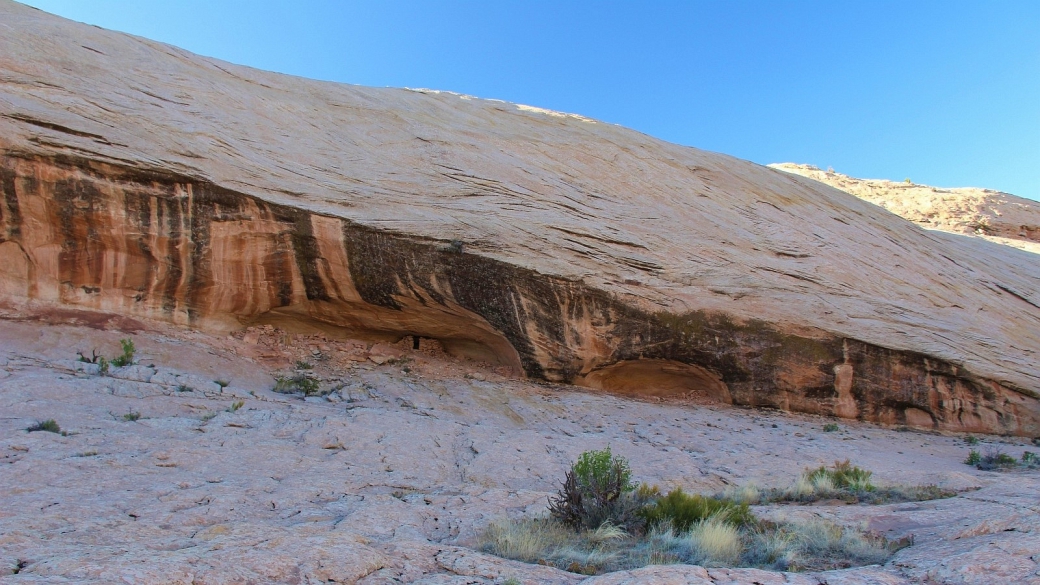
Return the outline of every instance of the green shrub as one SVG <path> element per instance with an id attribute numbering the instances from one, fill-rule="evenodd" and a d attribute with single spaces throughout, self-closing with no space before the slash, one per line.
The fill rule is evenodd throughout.
<path id="1" fill-rule="evenodd" d="M 234 413 L 244 405 L 244 401 L 235 401 L 227 410 L 227 412 Z"/>
<path id="2" fill-rule="evenodd" d="M 980 452 L 974 449 L 969 450 L 969 454 L 964 462 L 965 464 L 975 466 L 981 462 L 982 458 Z"/>
<path id="3" fill-rule="evenodd" d="M 141 418 L 141 413 L 130 410 L 129 412 L 123 415 L 123 420 L 129 422 L 135 422 Z"/>
<path id="4" fill-rule="evenodd" d="M 836 432 L 840 430 L 839 424 L 834 423 L 828 423 L 823 426 L 824 432 Z"/>
<path id="5" fill-rule="evenodd" d="M 687 533 L 695 523 L 711 518 L 736 526 L 753 524 L 755 520 L 747 505 L 723 499 L 699 495 L 687 495 L 681 488 L 677 488 L 642 509 L 640 513 L 649 528 L 667 524 L 677 533 Z"/>
<path id="6" fill-rule="evenodd" d="M 31 432 L 44 431 L 58 434 L 62 433 L 60 427 L 54 419 L 47 419 L 47 420 L 33 424 L 27 428 L 27 432 Z"/>
<path id="7" fill-rule="evenodd" d="M 1025 465 L 1034 465 L 1040 464 L 1040 459 L 1035 453 L 1028 451 L 1024 451 L 1021 457 L 1021 462 Z"/>
<path id="8" fill-rule="evenodd" d="M 647 494 L 647 490 L 637 490 L 631 481 L 631 470 L 627 461 L 622 457 L 613 455 L 609 447 L 599 451 L 588 451 L 581 454 L 578 460 L 566 474 L 561 490 L 549 500 L 549 512 L 554 519 L 573 528 L 596 529 L 606 522 L 627 530 L 638 530 L 643 521 L 638 513 L 647 501 L 639 499 Z"/>
<path id="9" fill-rule="evenodd" d="M 133 364 L 135 353 L 135 348 L 133 340 L 130 338 L 119 340 L 123 351 L 122 355 L 112 359 L 111 364 L 117 367 L 121 367 L 131 365 Z"/>
<path id="10" fill-rule="evenodd" d="M 306 361 L 300 360 L 295 361 L 295 368 L 299 370 L 308 370 L 312 369 L 312 364 Z"/>
<path id="11" fill-rule="evenodd" d="M 970 445 L 978 445 L 979 443 L 979 439 L 973 435 L 967 435 L 964 439 L 967 444 Z"/>
<path id="12" fill-rule="evenodd" d="M 1011 456 L 1003 452 L 998 448 L 988 449 L 975 464 L 978 469 L 983 470 L 1004 470 L 1014 468 L 1018 466 L 1018 460 Z"/>
<path id="13" fill-rule="evenodd" d="M 275 392 L 291 394 L 294 393 L 302 393 L 307 396 L 315 395 L 319 393 L 319 385 L 318 381 L 303 374 L 297 374 L 290 377 L 280 377 L 276 378 L 276 383 L 273 389 Z"/>
<path id="14" fill-rule="evenodd" d="M 98 360 L 99 370 L 99 375 L 106 375 L 109 371 L 109 361 L 105 357 L 101 356 Z"/>
<path id="15" fill-rule="evenodd" d="M 230 384 L 227 380 L 217 379 L 219 380 L 214 380 L 214 384 L 215 383 L 222 389 L 226 388 Z"/>

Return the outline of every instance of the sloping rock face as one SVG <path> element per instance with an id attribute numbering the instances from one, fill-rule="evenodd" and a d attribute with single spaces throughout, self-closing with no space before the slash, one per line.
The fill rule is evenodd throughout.
<path id="1" fill-rule="evenodd" d="M 940 188 L 908 182 L 871 179 L 859 179 L 829 170 L 825 171 L 811 165 L 788 163 L 770 164 L 769 167 L 809 178 L 842 190 L 889 210 L 925 228 L 980 237 L 1040 254 L 1040 202 L 993 190 L 976 188 Z"/>
<path id="2" fill-rule="evenodd" d="M 0 274 L 4 299 L 19 305 L 64 305 L 157 319 L 217 331 L 260 322 L 392 341 L 411 334 L 438 339 L 450 351 L 509 366 L 528 376 L 639 395 L 691 397 L 930 428 L 1040 435 L 1040 375 L 1035 360 L 1040 341 L 1040 268 L 1032 254 L 925 230 L 843 192 L 731 157 L 682 147 L 578 116 L 445 93 L 346 86 L 266 73 L 193 55 L 172 47 L 71 22 L 3 1 L 0 18 L 8 30 L 0 39 Z"/>

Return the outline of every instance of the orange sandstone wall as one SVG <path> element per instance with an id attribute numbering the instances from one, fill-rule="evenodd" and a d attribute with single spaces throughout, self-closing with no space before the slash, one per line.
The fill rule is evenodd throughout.
<path id="1" fill-rule="evenodd" d="M 603 291 L 470 253 L 444 242 L 385 232 L 288 206 L 274 205 L 197 180 L 71 158 L 43 158 L 7 152 L 0 164 L 0 295 L 9 301 L 61 305 L 156 319 L 212 330 L 227 330 L 257 322 L 340 331 L 347 335 L 385 339 L 414 334 L 438 339 L 452 352 L 512 366 L 519 374 L 630 395 L 703 399 L 943 430 L 1040 435 L 1040 403 L 1035 395 L 978 377 L 957 365 L 823 333 L 785 333 L 769 323 L 695 311 L 686 314 L 652 313 L 626 305 Z"/>

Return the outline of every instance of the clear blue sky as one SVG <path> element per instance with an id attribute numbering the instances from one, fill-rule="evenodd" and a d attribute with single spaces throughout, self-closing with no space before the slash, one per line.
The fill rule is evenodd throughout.
<path id="1" fill-rule="evenodd" d="M 65 17 L 170 43 L 201 54 L 269 70 L 361 85 L 424 87 L 450 90 L 576 113 L 621 124 L 673 142 L 721 152 L 758 162 L 803 162 L 861 177 L 904 179 L 941 186 L 980 186 L 1040 200 L 1040 0 L 843 1 L 787 2 L 720 0 L 707 2 L 486 0 L 460 1 L 327 0 L 27 0 L 29 4 Z"/>

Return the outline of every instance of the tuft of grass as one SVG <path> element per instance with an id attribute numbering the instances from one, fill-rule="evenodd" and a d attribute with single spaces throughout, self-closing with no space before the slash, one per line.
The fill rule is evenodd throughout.
<path id="1" fill-rule="evenodd" d="M 105 357 L 101 356 L 98 358 L 99 372 L 100 375 L 107 375 L 110 368 L 110 363 Z"/>
<path id="2" fill-rule="evenodd" d="M 313 366 L 309 362 L 301 360 L 297 360 L 295 363 L 295 369 L 300 370 L 310 370 Z"/>
<path id="3" fill-rule="evenodd" d="M 290 377 L 277 377 L 273 391 L 287 394 L 302 393 L 306 396 L 316 395 L 320 393 L 318 381 L 303 374 L 297 374 Z"/>
<path id="4" fill-rule="evenodd" d="M 230 413 L 233 413 L 240 409 L 244 405 L 244 401 L 236 401 L 229 406 L 226 411 Z"/>
<path id="5" fill-rule="evenodd" d="M 135 422 L 141 419 L 141 413 L 131 410 L 123 415 L 122 419 L 127 422 Z"/>
<path id="6" fill-rule="evenodd" d="M 823 432 L 836 432 L 840 430 L 839 424 L 834 423 L 828 423 L 823 426 Z"/>
<path id="7" fill-rule="evenodd" d="M 203 422 L 207 422 L 218 416 L 219 413 L 215 411 L 211 411 L 206 413 L 202 415 L 201 420 Z"/>
<path id="8" fill-rule="evenodd" d="M 1040 466 L 1040 458 L 1035 453 L 1028 451 L 1024 451 L 1021 457 L 1021 465 L 1029 467 L 1035 467 Z"/>
<path id="9" fill-rule="evenodd" d="M 975 436 L 970 434 L 964 437 L 965 444 L 966 443 L 973 446 L 979 444 L 979 439 Z"/>
<path id="10" fill-rule="evenodd" d="M 690 550 L 695 563 L 704 566 L 731 566 L 739 564 L 744 549 L 740 531 L 723 515 L 716 515 L 699 521 L 691 527 L 687 534 Z"/>
<path id="11" fill-rule="evenodd" d="M 35 432 L 42 431 L 61 434 L 62 432 L 57 422 L 53 419 L 47 419 L 47 420 L 38 422 L 30 426 L 25 430 L 28 432 Z"/>

